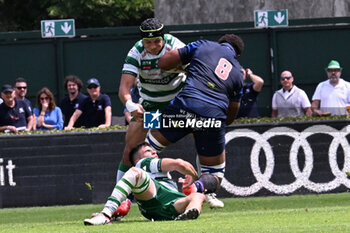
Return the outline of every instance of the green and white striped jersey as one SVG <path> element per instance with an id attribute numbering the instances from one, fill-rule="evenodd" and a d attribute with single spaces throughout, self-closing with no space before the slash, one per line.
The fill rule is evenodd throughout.
<path id="1" fill-rule="evenodd" d="M 130 74 L 138 78 L 138 85 L 141 101 L 144 100 L 155 102 L 166 102 L 171 100 L 175 97 L 182 87 L 186 78 L 185 73 L 180 73 L 162 72 L 160 68 L 158 68 L 158 61 L 162 55 L 168 52 L 185 46 L 185 44 L 175 37 L 169 34 L 164 34 L 164 45 L 160 53 L 157 55 L 150 54 L 143 45 L 142 40 L 138 41 L 129 52 L 125 61 L 122 72 L 124 74 Z"/>
<path id="2" fill-rule="evenodd" d="M 176 183 L 173 181 L 171 176 L 169 172 L 163 172 L 161 169 L 161 165 L 162 159 L 158 158 L 147 157 L 142 159 L 138 161 L 135 167 L 140 168 L 147 172 L 150 176 L 152 179 L 156 180 L 166 186 L 177 191 L 178 191 Z"/>

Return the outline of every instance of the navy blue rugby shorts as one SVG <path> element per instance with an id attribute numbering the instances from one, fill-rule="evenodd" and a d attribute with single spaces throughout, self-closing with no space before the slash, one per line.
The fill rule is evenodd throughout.
<path id="1" fill-rule="evenodd" d="M 173 127 L 163 127 L 159 130 L 166 139 L 172 143 L 174 143 L 191 133 L 193 133 L 196 149 L 198 154 L 202 156 L 216 156 L 220 154 L 224 151 L 225 147 L 225 122 L 221 119 L 210 118 L 204 117 L 199 116 L 186 110 L 177 104 L 170 104 L 166 110 L 163 114 L 163 120 L 166 126 L 170 126 L 170 119 L 174 122 L 183 120 L 186 121 L 186 117 L 181 117 L 191 115 L 191 118 L 196 118 L 196 120 L 200 120 L 212 123 L 214 119 L 216 123 L 220 121 L 222 126 L 218 127 L 201 128 L 189 127 L 181 127 L 172 125 Z"/>

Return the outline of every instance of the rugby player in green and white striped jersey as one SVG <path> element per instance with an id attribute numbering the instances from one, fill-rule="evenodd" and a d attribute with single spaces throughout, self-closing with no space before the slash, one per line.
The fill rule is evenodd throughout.
<path id="1" fill-rule="evenodd" d="M 123 201 L 132 192 L 135 197 L 140 210 L 144 217 L 150 220 L 185 220 L 196 219 L 200 214 L 205 197 L 202 192 L 207 190 L 205 184 L 209 187 L 208 180 L 204 178 L 202 181 L 197 180 L 197 173 L 194 167 L 188 162 L 181 159 L 164 158 L 160 159 L 157 154 L 148 143 L 143 142 L 132 149 L 130 153 L 130 159 L 135 166 L 126 172 L 120 181 L 118 181 L 112 193 L 102 211 L 91 218 L 85 219 L 84 222 L 85 225 L 102 225 L 111 223 L 111 218 Z M 189 186 L 193 182 L 197 182 L 196 189 L 187 196 L 185 194 L 178 192 L 176 184 L 172 181 L 169 172 L 176 171 L 187 176 Z"/>
<path id="2" fill-rule="evenodd" d="M 185 45 L 178 39 L 170 34 L 166 34 L 162 37 L 150 38 L 149 39 L 145 38 L 137 42 L 129 52 L 125 61 L 122 73 L 122 80 L 128 78 L 134 79 L 126 75 L 130 75 L 135 78 L 138 77 L 138 85 L 141 98 L 141 102 L 144 107 L 151 110 L 158 109 L 158 103 L 166 103 L 173 99 L 182 87 L 186 77 L 184 73 L 179 73 L 163 72 L 158 66 L 158 61 L 162 55 L 174 49 L 183 47 Z M 142 102 L 148 102 L 146 104 Z"/>
<path id="3" fill-rule="evenodd" d="M 122 160 L 118 166 L 117 181 L 119 181 L 124 174 L 131 166 L 128 156 L 132 148 L 139 143 L 145 140 L 147 129 L 144 129 L 142 123 L 143 111 L 158 111 L 162 112 L 167 107 L 169 103 L 177 94 L 183 86 L 186 76 L 181 70 L 177 71 L 166 72 L 158 68 L 158 61 L 162 55 L 168 52 L 186 46 L 179 39 L 169 34 L 164 34 L 163 30 L 164 26 L 157 18 L 149 18 L 142 22 L 140 29 L 142 39 L 133 45 L 126 58 L 122 71 L 122 75 L 119 90 L 119 97 L 122 103 L 126 105 L 127 110 L 132 114 L 133 118 L 128 127 L 126 135 L 126 142 Z M 133 103 L 130 91 L 134 83 L 137 78 L 140 97 L 139 103 Z"/>

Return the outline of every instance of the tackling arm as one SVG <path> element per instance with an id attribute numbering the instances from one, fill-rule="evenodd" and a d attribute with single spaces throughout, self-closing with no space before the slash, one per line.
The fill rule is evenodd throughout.
<path id="1" fill-rule="evenodd" d="M 158 67 L 164 70 L 169 70 L 180 67 L 182 64 L 182 63 L 178 50 L 174 50 L 165 54 L 159 59 L 158 63 Z"/>
<path id="2" fill-rule="evenodd" d="M 188 162 L 181 159 L 177 159 L 165 158 L 161 160 L 161 168 L 163 172 L 177 171 L 181 173 L 181 174 L 188 175 L 192 177 L 192 180 L 190 184 L 199 177 L 196 171 L 196 170 L 191 163 Z"/>

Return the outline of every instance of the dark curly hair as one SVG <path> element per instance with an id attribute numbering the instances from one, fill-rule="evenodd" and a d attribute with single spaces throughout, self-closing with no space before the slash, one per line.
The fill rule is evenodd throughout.
<path id="1" fill-rule="evenodd" d="M 238 57 L 242 54 L 242 53 L 244 49 L 244 43 L 242 39 L 238 36 L 234 34 L 225 34 L 225 35 L 221 37 L 218 41 L 218 43 L 225 43 L 225 42 L 230 44 L 235 50 L 237 55 L 235 56 Z"/>
<path id="2" fill-rule="evenodd" d="M 67 75 L 65 78 L 64 83 L 64 87 L 67 91 L 68 87 L 67 89 L 67 83 L 70 81 L 76 84 L 77 84 L 79 92 L 83 86 L 83 82 L 80 80 L 78 76 L 74 75 Z"/>
<path id="3" fill-rule="evenodd" d="M 160 21 L 159 19 L 155 18 L 149 18 L 145 20 L 141 23 L 140 29 L 143 30 L 155 30 L 159 29 L 163 27 L 163 25 Z"/>

